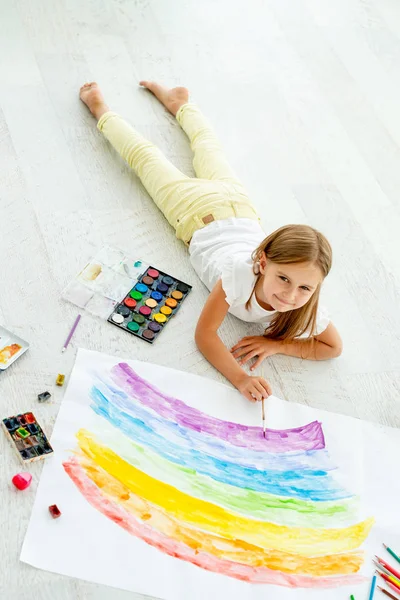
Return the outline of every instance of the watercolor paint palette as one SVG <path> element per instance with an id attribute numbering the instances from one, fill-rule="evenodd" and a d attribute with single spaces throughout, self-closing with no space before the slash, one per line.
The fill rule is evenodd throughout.
<path id="1" fill-rule="evenodd" d="M 3 419 L 2 424 L 7 437 L 16 451 L 20 459 L 24 464 L 41 460 L 52 455 L 54 451 L 42 429 L 32 412 L 28 412 Z"/>
<path id="2" fill-rule="evenodd" d="M 29 343 L 1 326 L 0 327 L 0 372 L 5 370 L 25 352 L 29 349 Z"/>
<path id="3" fill-rule="evenodd" d="M 140 260 L 133 259 L 120 250 L 109 246 L 104 246 L 86 265 L 69 285 L 63 291 L 62 298 L 98 317 L 102 318 L 136 336 L 152 344 L 165 326 L 176 313 L 191 290 L 191 286 Z"/>
<path id="4" fill-rule="evenodd" d="M 117 305 L 108 319 L 109 322 L 150 343 L 154 342 L 168 322 L 174 317 L 192 288 L 189 284 L 183 282 L 149 265 L 138 278 L 136 283 L 126 295 L 124 299 Z"/>

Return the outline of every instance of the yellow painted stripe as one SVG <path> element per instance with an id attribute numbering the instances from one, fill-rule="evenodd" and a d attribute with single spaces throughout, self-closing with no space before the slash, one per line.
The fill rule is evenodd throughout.
<path id="1" fill-rule="evenodd" d="M 111 502 L 116 503 L 136 519 L 144 522 L 154 530 L 199 552 L 203 552 L 221 559 L 235 562 L 255 568 L 263 567 L 291 574 L 320 577 L 346 575 L 358 572 L 364 560 L 364 552 L 355 552 L 315 557 L 307 557 L 274 550 L 266 550 L 239 540 L 222 539 L 216 535 L 201 531 L 181 523 L 154 505 L 132 493 L 127 487 L 98 466 L 92 459 L 82 454 L 79 459 L 81 465 L 89 479 L 99 488 L 101 494 Z"/>
<path id="2" fill-rule="evenodd" d="M 159 481 L 142 472 L 123 460 L 109 448 L 96 442 L 91 433 L 80 430 L 77 435 L 81 450 L 95 461 L 99 466 L 126 486 L 130 491 L 153 504 L 178 520 L 227 539 L 244 541 L 262 548 L 269 548 L 305 556 L 317 556 L 351 551 L 359 547 L 367 536 L 373 523 L 373 519 L 368 519 L 353 526 L 337 529 L 318 529 L 282 526 L 272 523 L 250 519 L 226 510 L 219 506 L 197 498 L 192 497 L 165 483 Z"/>

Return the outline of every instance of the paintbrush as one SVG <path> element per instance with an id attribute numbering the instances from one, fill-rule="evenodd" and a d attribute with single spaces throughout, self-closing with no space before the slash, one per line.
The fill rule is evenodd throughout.
<path id="1" fill-rule="evenodd" d="M 265 412 L 264 397 L 262 400 L 262 413 L 263 431 L 263 436 L 265 439 L 266 435 L 265 428 L 266 430 L 265 423 Z"/>

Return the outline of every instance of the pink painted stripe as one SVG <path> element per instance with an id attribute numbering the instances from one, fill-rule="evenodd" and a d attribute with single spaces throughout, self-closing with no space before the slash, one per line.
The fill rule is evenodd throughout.
<path id="1" fill-rule="evenodd" d="M 141 377 L 127 363 L 119 363 L 112 368 L 111 375 L 114 382 L 127 393 L 129 397 L 136 399 L 143 405 L 155 411 L 162 417 L 194 431 L 211 435 L 237 446 L 265 452 L 275 452 L 308 451 L 322 449 L 326 446 L 321 424 L 316 421 L 297 428 L 282 430 L 266 429 L 266 439 L 263 435 L 262 428 L 225 421 L 215 418 L 189 406 L 179 399 L 167 395 Z"/>
<path id="2" fill-rule="evenodd" d="M 335 577 L 316 577 L 288 574 L 262 567 L 255 568 L 250 566 L 219 558 L 204 552 L 199 552 L 158 532 L 142 522 L 138 521 L 128 512 L 123 509 L 119 504 L 112 502 L 103 496 L 95 484 L 87 477 L 78 460 L 74 457 L 63 463 L 65 470 L 87 501 L 96 509 L 131 534 L 168 555 L 185 561 L 209 571 L 252 583 L 277 585 L 294 588 L 330 588 L 348 585 L 356 585 L 365 581 L 365 578 L 359 575 L 350 575 Z"/>

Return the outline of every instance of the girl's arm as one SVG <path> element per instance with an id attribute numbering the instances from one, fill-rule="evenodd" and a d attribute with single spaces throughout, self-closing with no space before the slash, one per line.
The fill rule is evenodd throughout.
<path id="1" fill-rule="evenodd" d="M 312 360 L 326 360 L 340 356 L 342 349 L 342 341 L 338 332 L 332 323 L 329 323 L 328 327 L 320 334 L 310 339 L 299 339 L 286 342 L 280 340 L 276 340 L 263 336 L 256 336 L 246 337 L 239 341 L 231 350 L 232 354 L 236 359 L 240 358 L 239 364 L 243 364 L 257 356 L 256 362 L 252 365 L 251 370 L 253 370 L 267 357 L 276 354 L 282 354 Z"/>
<path id="2" fill-rule="evenodd" d="M 293 356 L 311 360 L 324 360 L 339 357 L 342 351 L 342 341 L 338 332 L 333 324 L 329 323 L 328 327 L 320 334 L 308 340 L 295 340 L 282 344 L 281 349 L 281 353 L 289 356 Z"/>
<path id="3" fill-rule="evenodd" d="M 229 308 L 221 281 L 218 281 L 211 292 L 200 316 L 195 333 L 195 340 L 199 349 L 208 361 L 218 370 L 250 401 L 261 400 L 269 396 L 272 392 L 269 383 L 263 378 L 248 375 L 239 365 L 229 350 L 228 350 L 219 337 L 217 331 L 225 317 Z"/>

